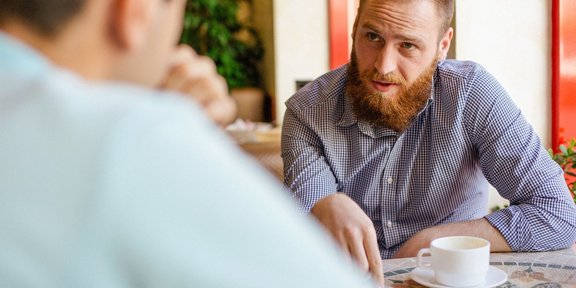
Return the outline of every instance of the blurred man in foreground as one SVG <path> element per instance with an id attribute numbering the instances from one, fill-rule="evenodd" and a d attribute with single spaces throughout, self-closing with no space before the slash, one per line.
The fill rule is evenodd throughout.
<path id="1" fill-rule="evenodd" d="M 185 2 L 180 0 L 0 0 L 0 185 L 0 287 L 368 287 L 371 283 L 351 267 L 314 224 L 297 215 L 278 185 L 225 141 L 214 125 L 203 116 L 204 112 L 222 124 L 230 121 L 231 107 L 226 108 L 226 88 L 211 64 L 187 51 L 174 55 L 175 43 L 179 35 Z M 168 88 L 192 94 L 205 110 L 178 95 L 143 86 Z"/>

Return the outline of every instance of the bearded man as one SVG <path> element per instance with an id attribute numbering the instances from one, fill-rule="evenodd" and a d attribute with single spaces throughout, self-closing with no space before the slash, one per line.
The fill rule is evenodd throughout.
<path id="1" fill-rule="evenodd" d="M 415 256 L 418 250 L 428 246 L 431 240 L 442 236 L 467 235 L 482 237 L 491 241 L 491 251 L 539 251 L 569 247 L 576 239 L 576 208 L 568 193 L 561 170 L 548 156 L 536 134 L 498 82 L 477 63 L 445 60 L 453 33 L 449 26 L 454 12 L 454 0 L 362 0 L 353 30 L 353 51 L 350 63 L 322 76 L 302 89 L 288 101 L 283 127 L 282 154 L 284 162 L 285 182 L 305 211 L 315 216 L 359 265 L 376 277 L 381 273 L 381 258 Z M 488 183 L 492 184 L 502 196 L 510 200 L 511 207 L 487 215 Z"/>

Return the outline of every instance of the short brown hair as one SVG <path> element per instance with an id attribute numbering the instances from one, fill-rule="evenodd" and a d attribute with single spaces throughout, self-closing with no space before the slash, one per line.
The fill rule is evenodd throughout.
<path id="1" fill-rule="evenodd" d="M 72 18 L 79 13 L 85 4 L 86 0 L 0 0 L 0 26 L 11 20 L 20 21 L 28 25 L 39 33 L 48 36 L 53 36 L 58 33 L 61 28 Z"/>
<path id="2" fill-rule="evenodd" d="M 454 0 L 418 0 L 421 1 L 433 1 L 436 6 L 438 10 L 438 14 L 444 19 L 441 26 L 441 35 L 450 27 L 454 13 Z M 360 0 L 360 6 L 358 10 L 359 14 L 362 10 L 362 8 L 366 0 Z M 405 0 L 395 0 L 398 1 L 407 1 Z M 391 0 L 386 0 L 389 1 Z"/>

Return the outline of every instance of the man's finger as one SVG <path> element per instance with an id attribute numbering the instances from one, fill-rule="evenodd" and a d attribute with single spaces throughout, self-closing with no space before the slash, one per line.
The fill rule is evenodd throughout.
<path id="1" fill-rule="evenodd" d="M 364 239 L 364 248 L 366 252 L 366 255 L 369 266 L 369 271 L 372 276 L 377 283 L 383 287 L 384 285 L 384 281 L 382 261 L 380 253 L 377 242 L 376 235 L 369 233 L 373 235 L 367 235 Z"/>
<path id="2" fill-rule="evenodd" d="M 197 56 L 188 62 L 189 68 L 188 66 L 187 75 L 191 78 L 200 78 L 210 76 L 217 75 L 217 69 L 215 64 L 209 57 L 205 56 Z"/>
<path id="3" fill-rule="evenodd" d="M 211 78 L 205 78 L 194 80 L 190 79 L 188 82 L 184 83 L 180 90 L 181 91 L 186 94 L 193 95 L 196 100 L 197 101 L 204 104 L 207 104 L 211 102 L 219 102 L 223 99 L 220 98 L 228 97 L 226 82 L 224 78 L 219 75 L 217 75 Z"/>
<path id="4" fill-rule="evenodd" d="M 164 80 L 160 86 L 161 89 L 168 89 L 176 91 L 183 91 L 184 85 L 189 81 L 188 76 L 188 71 L 189 67 L 184 64 L 179 65 L 171 67 L 167 75 Z"/>
<path id="5" fill-rule="evenodd" d="M 192 61 L 192 59 L 197 57 L 197 55 L 194 49 L 187 45 L 181 45 L 176 48 L 176 50 L 172 56 L 171 55 L 170 66 L 176 66 L 182 63 L 187 63 L 191 61 Z"/>
<path id="6" fill-rule="evenodd" d="M 362 240 L 348 239 L 348 248 L 350 252 L 352 258 L 359 266 L 362 270 L 368 272 L 369 270 L 369 263 L 367 257 L 367 253 L 364 249 L 364 244 L 363 246 Z"/>
<path id="7" fill-rule="evenodd" d="M 178 91 L 182 91 L 182 86 L 188 82 L 193 82 L 201 79 L 213 77 L 217 75 L 216 66 L 210 58 L 206 56 L 198 56 L 193 49 L 187 46 L 179 46 L 173 56 L 168 69 L 168 73 L 161 85 L 160 88 L 165 89 L 169 89 Z"/>
<path id="8" fill-rule="evenodd" d="M 333 235 L 333 236 L 337 243 L 342 249 L 341 250 L 347 257 L 351 257 L 351 253 L 348 247 L 345 237 L 342 237 L 338 235 Z"/>
<path id="9" fill-rule="evenodd" d="M 222 126 L 224 126 L 232 122 L 236 117 L 237 113 L 237 109 L 235 104 L 233 100 L 227 99 L 226 101 L 214 102 L 210 103 L 205 109 L 206 113 L 217 123 Z"/>

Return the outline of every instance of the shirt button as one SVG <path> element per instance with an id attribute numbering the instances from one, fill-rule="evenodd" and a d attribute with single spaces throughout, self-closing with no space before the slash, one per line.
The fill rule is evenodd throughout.
<path id="1" fill-rule="evenodd" d="M 388 220 L 386 223 L 386 226 L 389 228 L 393 227 L 392 226 L 392 221 Z"/>
<path id="2" fill-rule="evenodd" d="M 391 177 L 390 176 L 387 180 L 388 184 L 392 184 L 393 182 L 393 178 Z"/>

